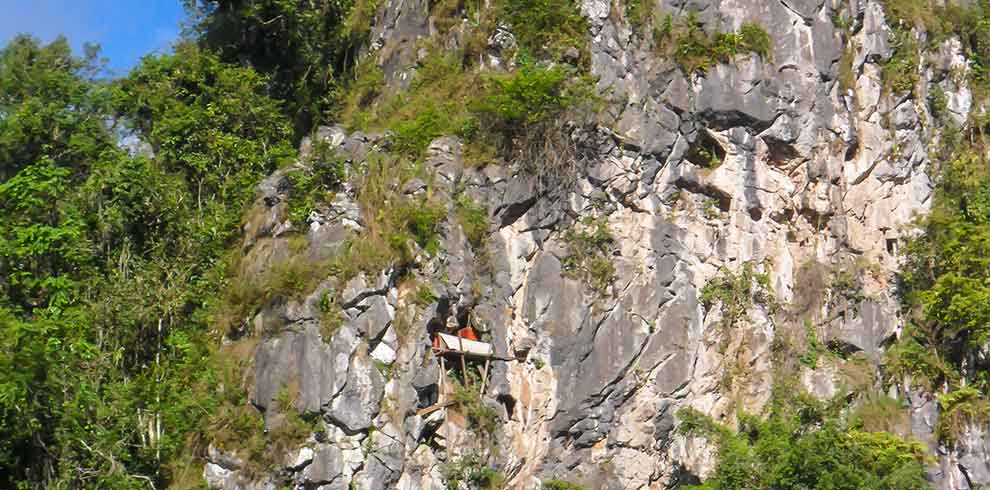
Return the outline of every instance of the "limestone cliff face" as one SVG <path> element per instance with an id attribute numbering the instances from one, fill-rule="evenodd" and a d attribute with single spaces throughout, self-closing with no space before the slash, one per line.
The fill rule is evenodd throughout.
<path id="1" fill-rule="evenodd" d="M 674 411 L 688 405 L 731 424 L 737 410 L 760 411 L 781 368 L 796 374 L 806 389 L 820 397 L 885 386 L 911 403 L 910 434 L 929 444 L 939 461 L 930 472 L 937 489 L 966 489 L 990 483 L 990 432 L 974 426 L 953 448 L 939 447 L 934 435 L 937 404 L 905 380 L 878 380 L 877 367 L 884 349 L 902 327 L 893 287 L 899 239 L 914 214 L 925 212 L 933 192 L 926 165 L 941 125 L 928 110 L 927 95 L 939 86 L 947 95 L 948 118 L 964 122 L 970 107 L 969 91 L 949 73 L 967 68 L 956 41 L 945 41 L 936 54 L 925 54 L 915 93 L 883 91 L 879 64 L 891 56 L 891 33 L 880 1 L 675 0 L 658 6 L 660 13 L 694 11 L 706 29 L 732 30 L 747 21 L 765 25 L 772 39 L 772 57 L 745 55 L 690 77 L 669 60 L 656 55 L 608 0 L 584 0 L 581 7 L 591 26 L 591 69 L 606 100 L 597 128 L 575 129 L 570 138 L 582 150 L 576 179 L 564 188 L 547 188 L 533 172 L 512 166 L 466 167 L 456 138 L 437 139 L 429 149 L 430 190 L 449 198 L 463 192 L 484 205 L 493 223 L 484 250 L 474 250 L 454 218 L 446 221 L 439 255 L 419 257 L 413 276 L 433 292 L 428 305 L 393 271 L 356 278 L 339 288 L 344 320 L 331 334 L 320 328 L 319 300 L 331 284 L 325 281 L 305 299 L 266 307 L 252 322 L 260 330 L 277 323 L 279 333 L 263 336 L 253 356 L 251 398 L 273 424 L 279 416 L 273 401 L 282 385 L 298 382 L 297 408 L 320 414 L 322 430 L 285 456 L 281 471 L 249 477 L 236 458 L 214 450 L 204 475 L 214 488 L 274 488 L 288 481 L 297 488 L 446 489 L 442 463 L 487 447 L 472 433 L 457 406 L 417 414 L 445 395 L 429 332 L 440 326 L 472 325 L 487 334 L 497 355 L 519 360 L 493 362 L 483 401 L 497 411 L 500 424 L 493 459 L 507 477 L 509 488 L 536 489 L 544 479 L 565 478 L 584 482 L 587 488 L 658 489 L 694 481 L 712 468 L 712 452 L 704 441 L 678 435 Z M 289 251 L 285 230 L 305 228 L 308 250 L 314 261 L 329 254 L 366 221 L 350 188 L 305 223 L 287 223 L 285 174 L 277 173 L 261 185 L 243 247 L 257 273 Z M 398 91 L 416 57 L 415 39 L 432 35 L 426 2 L 391 0 L 382 9 L 367 56 L 375 56 Z M 604 293 L 564 271 L 565 232 L 587 218 L 606 223 L 613 236 L 614 279 Z M 768 300 L 756 300 L 728 329 L 719 308 L 702 304 L 701 291 L 713 278 L 748 268 L 768 277 Z M 843 355 L 821 357 L 813 367 L 775 362 L 774 344 L 804 337 L 807 329 Z M 380 135 L 351 134 L 332 126 L 316 135 L 347 156 L 355 169 L 383 143 Z M 402 183 L 406 194 L 427 193 L 427 182 Z M 843 56 L 851 57 L 852 80 L 839 81 Z M 852 20 L 845 33 L 833 24 L 836 13 Z M 837 273 L 848 279 L 846 290 L 829 287 Z M 719 156 L 722 164 L 710 169 L 702 154 Z M 492 64 L 499 64 L 496 46 L 503 38 L 492 38 Z"/>

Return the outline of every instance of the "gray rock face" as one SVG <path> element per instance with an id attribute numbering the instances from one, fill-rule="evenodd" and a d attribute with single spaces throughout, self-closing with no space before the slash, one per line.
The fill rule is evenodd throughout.
<path id="1" fill-rule="evenodd" d="M 298 488 L 436 490 L 446 488 L 444 469 L 464 456 L 483 454 L 489 442 L 499 449 L 490 462 L 508 476 L 509 489 L 536 490 L 546 478 L 580 478 L 588 488 L 661 489 L 708 474 L 714 462 L 712 448 L 677 434 L 675 411 L 689 405 L 730 424 L 739 410 L 759 412 L 768 400 L 774 374 L 770 346 L 809 322 L 821 341 L 848 355 L 863 355 L 873 370 L 903 325 L 892 289 L 899 235 L 914 214 L 927 211 L 932 193 L 927 148 L 942 126 L 912 94 L 890 94 L 881 89 L 880 63 L 891 56 L 890 31 L 880 2 L 710 0 L 658 3 L 659 13 L 694 10 L 706 30 L 733 29 L 747 21 L 767 25 L 773 56 L 740 55 L 705 72 L 686 75 L 669 59 L 657 55 L 607 0 L 582 0 L 580 9 L 589 21 L 591 68 L 606 99 L 602 117 L 610 127 L 576 128 L 571 136 L 583 150 L 574 181 L 555 187 L 517 165 L 465 166 L 457 138 L 443 137 L 430 144 L 424 164 L 431 178 L 394 183 L 396 190 L 412 197 L 429 193 L 450 204 L 438 255 L 419 254 L 407 271 L 388 270 L 337 284 L 330 277 L 304 298 L 265 305 L 252 323 L 264 332 L 253 357 L 251 401 L 272 421 L 282 408 L 273 402 L 286 386 L 297 387 L 296 409 L 320 415 L 303 453 L 275 476 L 247 481 L 237 462 L 214 454 L 203 473 L 212 488 L 262 488 L 275 480 Z M 302 224 L 287 222 L 284 171 L 262 182 L 243 245 L 255 276 L 288 253 L 287 231 L 305 229 L 309 254 L 316 261 L 330 256 L 367 221 L 351 187 Z M 968 489 L 990 483 L 990 430 L 974 425 L 953 448 L 937 447 L 937 403 L 905 380 L 892 392 L 910 403 L 910 433 L 940 454 L 930 478 L 938 489 Z M 469 415 L 451 401 L 450 372 L 460 371 L 459 360 L 439 360 L 431 351 L 431 332 L 472 325 L 502 358 L 489 363 L 482 402 L 497 414 L 498 436 L 484 442 L 471 429 Z M 390 81 L 389 90 L 401 90 L 416 60 L 415 40 L 432 34 L 426 3 L 418 1 L 388 1 L 373 32 L 370 50 Z M 720 309 L 701 305 L 700 290 L 723 270 L 738 271 L 746 264 L 767 275 L 775 303 L 797 306 L 783 315 L 767 302 L 755 301 L 731 329 L 723 328 Z M 607 258 L 616 272 L 603 292 L 564 266 L 570 251 L 566 231 L 583 227 L 578 216 L 604 222 L 614 239 Z M 948 94 L 948 117 L 963 121 L 972 105 L 968 89 L 945 74 L 966 67 L 959 43 L 949 40 L 928 56 L 918 94 L 940 87 Z M 359 169 L 380 138 L 329 127 L 315 133 Z M 482 204 L 491 222 L 483 249 L 469 244 L 452 205 L 462 195 Z M 841 359 L 797 373 L 808 392 L 827 399 L 845 389 Z M 875 266 L 857 272 L 857 291 L 839 291 L 801 271 L 838 271 L 854 255 Z M 488 65 L 499 66 L 515 39 L 505 26 L 489 42 Z M 326 329 L 319 301 L 331 292 L 342 310 L 340 325 Z M 846 35 L 832 24 L 831 16 L 842 8 L 854 24 Z M 838 81 L 842 56 L 852 56 L 852 81 Z M 485 363 L 465 363 L 479 375 Z"/>
<path id="2" fill-rule="evenodd" d="M 327 416 L 330 421 L 351 433 L 362 431 L 371 427 L 373 417 L 378 413 L 383 393 L 384 382 L 380 373 L 366 356 L 358 356 L 352 358 L 347 370 L 347 379 L 344 388 L 331 402 Z"/>

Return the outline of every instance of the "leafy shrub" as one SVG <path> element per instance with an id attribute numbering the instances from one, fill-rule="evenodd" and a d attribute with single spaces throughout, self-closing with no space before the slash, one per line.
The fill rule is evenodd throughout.
<path id="1" fill-rule="evenodd" d="M 928 100 L 929 110 L 934 118 L 943 119 L 948 115 L 948 99 L 944 89 L 940 86 L 936 85 L 929 94 Z"/>
<path id="2" fill-rule="evenodd" d="M 911 31 L 896 31 L 895 38 L 894 55 L 882 65 L 881 74 L 886 89 L 895 93 L 912 92 L 918 81 L 917 64 L 919 60 L 917 44 Z"/>
<path id="3" fill-rule="evenodd" d="M 615 269 L 610 257 L 614 240 L 605 218 L 596 219 L 589 216 L 581 224 L 580 228 L 574 227 L 565 232 L 563 239 L 568 249 L 568 255 L 563 259 L 562 263 L 565 273 L 572 277 L 582 279 L 600 294 L 606 292 L 615 279 Z"/>
<path id="4" fill-rule="evenodd" d="M 936 432 L 941 441 L 952 442 L 963 433 L 968 425 L 984 423 L 990 419 L 990 403 L 985 394 L 975 387 L 971 386 L 963 386 L 952 391 L 938 396 L 939 413 L 938 424 L 936 428 Z"/>
<path id="5" fill-rule="evenodd" d="M 457 218 L 462 228 L 469 243 L 476 249 L 484 246 L 491 224 L 488 217 L 487 208 L 475 202 L 467 196 L 463 196 L 457 200 L 456 214 Z"/>
<path id="6" fill-rule="evenodd" d="M 738 49 L 745 50 L 758 54 L 766 59 L 770 56 L 772 47 L 772 40 L 766 30 L 760 25 L 753 23 L 742 23 L 737 34 L 738 38 L 735 42 Z"/>
<path id="7" fill-rule="evenodd" d="M 655 7 L 654 0 L 626 0 L 624 9 L 626 18 L 634 29 L 640 29 L 651 24 L 652 22 Z"/>
<path id="8" fill-rule="evenodd" d="M 496 4 L 496 18 L 507 20 L 521 47 L 535 56 L 559 59 L 569 50 L 576 49 L 582 53 L 586 53 L 589 29 L 586 19 L 580 14 L 575 0 L 499 0 Z"/>
<path id="9" fill-rule="evenodd" d="M 773 310 L 776 306 L 768 274 L 756 272 L 753 262 L 745 262 L 738 274 L 724 268 L 701 289 L 701 303 L 707 310 L 718 304 L 722 314 L 721 324 L 725 327 L 731 327 L 744 316 L 748 309 L 755 303 L 760 304 Z"/>
<path id="10" fill-rule="evenodd" d="M 886 432 L 865 432 L 849 425 L 811 401 L 800 397 L 793 397 L 788 400 L 776 400 L 766 420 L 744 414 L 739 417 L 739 431 L 733 431 L 694 409 L 684 408 L 676 414 L 681 423 L 677 431 L 687 435 L 709 439 L 718 448 L 715 470 L 697 489 L 715 490 L 748 488 L 804 489 L 813 488 L 927 489 L 924 446 L 918 442 L 905 440 Z"/>
<path id="11" fill-rule="evenodd" d="M 483 490 L 501 490 L 505 483 L 505 477 L 503 473 L 494 468 L 487 466 L 486 459 L 475 453 L 470 453 L 452 460 L 441 467 L 441 472 L 446 482 L 446 488 L 450 490 L 461 490 L 463 484 L 472 489 Z"/>
<path id="12" fill-rule="evenodd" d="M 477 96 L 478 74 L 464 70 L 464 65 L 457 55 L 434 49 L 418 66 L 408 90 L 395 94 L 384 100 L 376 100 L 381 95 L 377 88 L 373 91 L 364 88 L 379 83 L 380 70 L 364 76 L 371 80 L 353 84 L 347 100 L 363 100 L 360 104 L 356 102 L 349 104 L 343 115 L 345 121 L 352 129 L 369 130 L 385 130 L 389 132 L 391 148 L 394 152 L 419 159 L 434 139 L 448 135 L 458 135 L 469 139 L 476 134 L 477 122 L 466 106 Z M 371 99 L 364 100 L 365 95 Z"/>
<path id="13" fill-rule="evenodd" d="M 330 199 L 332 193 L 346 180 L 347 170 L 346 162 L 333 153 L 325 141 L 318 141 L 314 143 L 312 152 L 308 159 L 308 168 L 292 171 L 287 176 L 292 185 L 289 195 L 288 205 L 290 220 L 297 226 L 304 224 L 310 214 L 318 204 L 326 202 Z"/>
<path id="14" fill-rule="evenodd" d="M 798 361 L 805 366 L 813 369 L 817 367 L 818 360 L 825 350 L 819 341 L 816 330 L 809 320 L 805 320 L 804 324 L 805 332 L 805 347 L 804 352 L 799 355 Z"/>
<path id="15" fill-rule="evenodd" d="M 990 380 L 983 369 L 969 370 L 963 380 L 961 368 L 970 354 L 981 348 L 990 338 L 990 290 L 984 278 L 990 273 L 990 207 L 990 173 L 983 156 L 965 149 L 943 161 L 931 213 L 915 222 L 921 231 L 902 248 L 906 261 L 899 278 L 899 288 L 906 310 L 913 313 L 912 328 L 906 329 L 899 342 L 888 354 L 885 365 L 891 373 L 912 373 L 935 388 L 947 385 L 952 390 L 957 385 L 969 385 L 985 394 L 990 388 Z"/>
<path id="16" fill-rule="evenodd" d="M 279 298 L 290 299 L 298 296 L 312 289 L 320 278 L 320 268 L 315 266 L 305 257 L 297 256 L 273 263 L 262 279 L 264 298 L 268 300 Z"/>
<path id="17" fill-rule="evenodd" d="M 555 479 L 551 480 L 542 481 L 542 486 L 543 490 L 585 490 L 585 486 L 566 480 Z"/>
<path id="18" fill-rule="evenodd" d="M 852 414 L 853 424 L 869 432 L 907 433 L 910 429 L 909 422 L 909 415 L 904 402 L 890 397 L 883 394 L 871 393 L 862 398 L 856 405 Z"/>
<path id="19" fill-rule="evenodd" d="M 452 400 L 459 406 L 466 416 L 468 421 L 469 426 L 477 435 L 489 438 L 493 436 L 497 433 L 499 427 L 500 421 L 497 411 L 491 406 L 484 402 L 480 394 L 474 389 L 468 386 L 458 384 L 452 396 Z"/>
<path id="20" fill-rule="evenodd" d="M 441 136 L 456 133 L 457 128 L 452 128 L 449 108 L 444 104 L 427 104 L 420 108 L 416 115 L 412 118 L 398 121 L 393 124 L 391 128 L 392 132 L 391 139 L 394 149 L 400 152 L 411 155 L 421 155 L 433 140 Z"/>
<path id="21" fill-rule="evenodd" d="M 295 0 L 227 3 L 221 0 L 183 0 L 190 14 L 191 22 L 190 30 L 199 43 L 209 50 L 217 52 L 221 60 L 232 65 L 246 64 L 270 78 L 270 91 L 273 97 L 283 101 L 285 113 L 294 121 L 296 141 L 328 117 L 327 113 L 337 107 L 340 81 L 345 80 L 352 69 L 359 51 L 367 43 L 374 15 L 381 0 Z"/>
<path id="22" fill-rule="evenodd" d="M 446 210 L 443 206 L 430 202 L 426 199 L 410 200 L 395 208 L 396 219 L 400 226 L 400 230 L 404 229 L 418 245 L 429 253 L 433 254 L 437 252 L 439 248 L 438 234 L 442 223 L 446 217 Z M 395 236 L 406 239 L 406 235 L 399 231 Z M 404 244 L 396 247 L 401 248 Z"/>
<path id="23" fill-rule="evenodd" d="M 352 129 L 367 127 L 374 117 L 373 111 L 370 107 L 382 94 L 385 84 L 384 73 L 372 57 L 364 60 L 355 67 L 353 76 L 348 82 L 342 96 L 340 119 L 347 122 Z"/>
<path id="24" fill-rule="evenodd" d="M 329 343 L 334 334 L 343 323 L 344 317 L 344 313 L 339 305 L 337 301 L 338 297 L 336 291 L 329 291 L 320 298 L 319 308 L 321 313 L 320 322 L 321 336 L 324 341 Z"/>
<path id="25" fill-rule="evenodd" d="M 698 71 L 705 72 L 714 64 L 729 62 L 737 55 L 750 52 L 755 53 L 764 58 L 769 58 L 771 54 L 772 41 L 765 29 L 757 24 L 744 23 L 737 32 L 727 33 L 716 31 L 710 36 L 706 35 L 695 15 L 692 11 L 687 17 L 683 25 L 676 26 L 665 21 L 665 28 L 655 36 L 665 41 L 660 47 L 666 44 L 666 39 L 673 41 L 674 49 L 673 54 L 675 60 L 686 74 Z"/>
<path id="26" fill-rule="evenodd" d="M 574 71 L 558 65 L 548 67 L 532 61 L 522 61 L 517 71 L 487 76 L 485 93 L 472 106 L 472 110 L 487 126 L 503 132 L 522 131 L 528 126 L 546 121 L 583 99 L 589 98 L 587 87 Z"/>
<path id="27" fill-rule="evenodd" d="M 0 51 L 0 168 L 0 362 L 0 488 L 163 488 L 176 478 L 171 461 L 190 462 L 205 451 L 208 436 L 214 432 L 253 448 L 259 415 L 245 402 L 236 375 L 225 376 L 217 354 L 218 293 L 231 286 L 225 252 L 238 233 L 241 215 L 258 181 L 294 155 L 291 126 L 277 102 L 267 97 L 267 79 L 249 68 L 222 64 L 215 56 L 184 42 L 170 55 L 145 57 L 124 79 L 97 80 L 99 51 L 91 46 L 84 57 L 74 56 L 64 38 L 45 45 L 27 37 L 17 37 Z M 154 151 L 136 155 L 118 146 L 122 134 L 132 136 Z M 255 287 L 234 287 L 236 296 L 245 301 L 257 294 Z M 163 431 L 148 430 L 160 423 Z"/>

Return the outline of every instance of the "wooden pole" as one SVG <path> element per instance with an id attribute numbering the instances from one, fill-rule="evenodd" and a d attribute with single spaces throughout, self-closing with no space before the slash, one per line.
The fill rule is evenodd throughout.
<path id="1" fill-rule="evenodd" d="M 486 359 L 482 373 L 482 382 L 480 392 L 480 394 L 484 395 L 487 382 L 488 372 L 490 363 L 490 359 Z"/>
<path id="2" fill-rule="evenodd" d="M 460 351 L 460 355 L 462 371 L 462 375 L 464 380 L 465 387 L 469 386 L 470 382 L 466 368 L 466 363 L 462 337 L 458 336 L 458 347 Z"/>
<path id="3" fill-rule="evenodd" d="M 440 359 L 440 367 L 441 371 L 439 377 L 439 382 L 438 397 L 437 401 L 438 405 L 443 399 L 444 391 L 444 381 L 446 376 L 445 359 L 441 354 Z"/>

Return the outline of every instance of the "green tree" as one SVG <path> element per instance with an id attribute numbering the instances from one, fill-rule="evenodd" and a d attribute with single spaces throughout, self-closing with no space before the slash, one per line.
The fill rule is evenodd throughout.
<path id="1" fill-rule="evenodd" d="M 290 124 L 275 101 L 266 96 L 267 79 L 250 69 L 226 64 L 190 45 L 178 45 L 175 54 L 147 58 L 125 79 L 110 83 L 96 80 L 98 50 L 90 49 L 85 57 L 75 57 L 63 39 L 46 45 L 27 37 L 17 37 L 0 54 L 0 165 L 0 488 L 148 488 L 151 482 L 160 487 L 173 477 L 169 461 L 209 423 L 208 417 L 226 395 L 215 390 L 221 373 L 213 359 L 210 315 L 215 291 L 226 283 L 224 257 L 238 231 L 240 219 L 257 183 L 284 160 L 294 158 Z M 131 155 L 118 144 L 122 133 L 151 144 L 152 155 Z M 165 432 L 156 435 L 147 430 L 149 420 L 160 420 Z"/>
<path id="2" fill-rule="evenodd" d="M 954 388 L 957 383 L 973 385 L 985 394 L 990 390 L 990 378 L 987 374 L 986 363 L 977 353 L 990 339 L 990 286 L 986 279 L 990 274 L 990 170 L 984 157 L 977 152 L 962 148 L 953 154 L 944 157 L 931 212 L 917 222 L 920 233 L 904 246 L 906 261 L 899 286 L 906 310 L 913 313 L 912 326 L 903 337 L 900 348 L 894 350 L 888 360 L 888 366 L 895 374 L 905 369 L 924 376 L 932 386 L 947 384 Z"/>
<path id="3" fill-rule="evenodd" d="M 353 68 L 358 50 L 367 41 L 372 18 L 379 2 L 372 0 L 183 0 L 194 18 L 193 30 L 202 46 L 216 51 L 224 62 L 246 64 L 260 72 L 271 76 L 271 96 L 286 102 L 287 113 L 292 117 L 297 136 L 305 134 L 318 122 L 325 119 L 328 111 L 336 104 L 335 95 L 344 73 Z"/>

